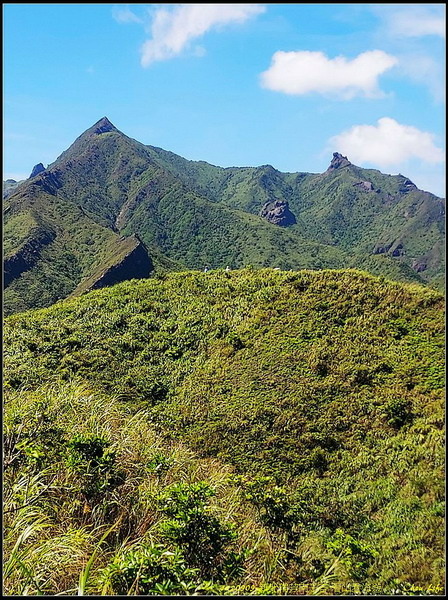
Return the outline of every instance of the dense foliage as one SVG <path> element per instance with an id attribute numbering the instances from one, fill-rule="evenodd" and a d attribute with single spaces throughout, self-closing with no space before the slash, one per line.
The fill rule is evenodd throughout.
<path id="1" fill-rule="evenodd" d="M 443 591 L 444 456 L 443 451 L 443 296 L 427 287 L 390 282 L 359 271 L 286 271 L 244 269 L 237 271 L 187 272 L 128 282 L 5 319 L 5 537 L 4 585 L 7 594 L 227 594 L 437 594 Z"/>

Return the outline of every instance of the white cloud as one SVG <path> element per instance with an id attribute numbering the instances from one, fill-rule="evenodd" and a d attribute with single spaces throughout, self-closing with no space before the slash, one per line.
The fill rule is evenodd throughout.
<path id="1" fill-rule="evenodd" d="M 115 20 L 119 23 L 133 23 L 131 22 L 139 23 L 143 22 L 139 17 L 132 12 L 128 6 L 118 7 L 120 6 L 114 6 L 112 10 L 112 15 Z"/>
<path id="2" fill-rule="evenodd" d="M 381 167 L 398 166 L 412 158 L 416 158 L 427 163 L 443 163 L 445 159 L 444 150 L 434 144 L 434 134 L 422 131 L 412 126 L 400 124 L 392 118 L 384 117 L 378 120 L 377 125 L 357 125 L 348 130 L 343 132 L 329 140 L 328 148 L 336 150 L 347 156 L 349 160 L 357 164 L 372 163 Z"/>
<path id="3" fill-rule="evenodd" d="M 394 74 L 403 75 L 415 83 L 426 86 L 437 103 L 444 101 L 446 84 L 445 75 L 445 28 L 446 12 L 444 4 L 369 4 L 367 8 L 379 19 L 378 26 L 375 32 L 375 39 L 382 44 L 387 44 L 386 49 L 394 48 L 393 53 L 399 60 L 399 65 Z"/>
<path id="4" fill-rule="evenodd" d="M 141 63 L 145 68 L 155 61 L 166 60 L 172 58 L 180 54 L 184 49 L 188 48 L 191 41 L 203 35 L 208 31 L 214 28 L 232 23 L 241 23 L 265 11 L 265 7 L 260 4 L 182 4 L 170 9 L 164 8 L 157 8 L 152 15 L 152 20 L 150 28 L 151 38 L 144 43 L 141 50 Z"/>
<path id="5" fill-rule="evenodd" d="M 350 60 L 343 56 L 338 56 L 332 59 L 328 58 L 324 53 L 316 51 L 293 51 L 289 52 L 279 51 L 274 54 L 270 68 L 261 74 L 261 85 L 268 89 L 294 95 L 301 95 L 313 92 L 336 96 L 343 99 L 349 99 L 359 95 L 372 98 L 384 95 L 378 87 L 378 77 L 399 62 L 396 58 L 380 50 L 372 50 L 360 54 L 355 58 Z"/>
<path id="6" fill-rule="evenodd" d="M 376 7 L 376 11 L 381 15 L 387 26 L 390 34 L 401 37 L 420 37 L 430 35 L 445 37 L 445 7 L 442 5 L 415 5 L 409 4 L 402 6 L 388 6 L 381 5 Z"/>

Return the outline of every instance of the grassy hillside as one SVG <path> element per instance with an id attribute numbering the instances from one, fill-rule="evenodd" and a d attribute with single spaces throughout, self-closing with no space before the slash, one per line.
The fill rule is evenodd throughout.
<path id="1" fill-rule="evenodd" d="M 245 269 L 237 271 L 185 272 L 125 283 L 5 319 L 5 591 L 10 594 L 62 593 L 131 594 L 436 594 L 443 591 L 443 385 L 444 343 L 443 298 L 438 292 L 419 286 L 394 283 L 356 270 L 289 272 Z"/>
<path id="2" fill-rule="evenodd" d="M 118 268 L 115 261 L 124 256 L 135 235 L 140 240 L 155 271 L 214 268 L 277 267 L 284 269 L 363 268 L 402 281 L 424 283 L 442 287 L 444 270 L 444 201 L 418 189 L 404 177 L 384 175 L 378 171 L 361 169 L 349 163 L 321 174 L 282 173 L 270 166 L 239 168 L 222 168 L 203 162 L 189 161 L 162 149 L 144 145 L 124 135 L 104 118 L 84 133 L 48 168 L 20 184 L 4 201 L 5 249 L 5 313 L 48 306 L 61 298 L 82 293 L 99 275 L 113 269 L 122 279 L 134 278 L 133 269 Z M 290 217 L 281 227 L 271 214 L 277 201 Z"/>

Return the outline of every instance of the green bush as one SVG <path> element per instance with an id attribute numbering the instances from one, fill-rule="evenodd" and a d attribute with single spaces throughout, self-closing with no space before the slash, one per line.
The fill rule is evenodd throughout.
<path id="1" fill-rule="evenodd" d="M 222 523 L 215 515 L 211 514 L 207 501 L 210 497 L 215 495 L 214 490 L 204 482 L 199 482 L 195 484 L 175 484 L 163 492 L 159 498 L 159 508 L 169 519 L 162 521 L 160 528 L 163 534 L 169 539 L 182 548 L 189 564 L 198 568 L 202 577 L 208 578 L 212 577 L 221 580 L 231 572 L 236 573 L 240 562 L 245 558 L 241 555 L 225 553 L 226 546 L 237 537 L 233 527 Z"/>
<path id="2" fill-rule="evenodd" d="M 391 398 L 386 404 L 384 408 L 385 412 L 385 416 L 388 424 L 397 429 L 401 427 L 412 419 L 412 414 L 410 402 L 403 398 Z"/>
<path id="3" fill-rule="evenodd" d="M 160 478 L 164 476 L 174 464 L 174 460 L 161 452 L 156 452 L 146 464 L 146 468 L 151 472 L 156 474 Z"/>
<path id="4" fill-rule="evenodd" d="M 64 433 L 62 429 L 55 425 L 55 416 L 51 414 L 43 403 L 36 403 L 35 410 L 32 414 L 18 416 L 11 425 L 5 427 L 4 448 L 4 468 L 15 467 L 25 464 L 33 470 L 41 470 L 58 458 L 64 450 Z"/>
<path id="5" fill-rule="evenodd" d="M 339 560 L 347 569 L 349 576 L 356 580 L 361 580 L 366 578 L 369 568 L 378 553 L 370 544 L 356 539 L 341 529 L 337 529 L 330 540 L 326 544 L 327 548 L 331 550 L 337 555 Z"/>
<path id="6" fill-rule="evenodd" d="M 295 508 L 291 503 L 286 492 L 283 488 L 276 485 L 271 477 L 264 477 L 260 476 L 250 480 L 239 477 L 236 481 L 239 481 L 243 488 L 244 497 L 248 500 L 257 508 L 260 522 L 274 529 L 291 530 L 293 526 L 297 521 L 297 514 Z"/>
<path id="7" fill-rule="evenodd" d="M 110 447 L 110 442 L 99 436 L 89 435 L 77 434 L 67 443 L 67 455 L 66 462 L 67 466 L 75 472 L 80 477 L 81 490 L 87 499 L 94 499 L 97 495 L 109 490 L 117 485 L 121 482 L 121 477 L 116 468 L 116 453 Z"/>
<path id="8" fill-rule="evenodd" d="M 239 350 L 243 348 L 244 348 L 244 343 L 238 334 L 232 332 L 227 336 L 227 340 L 230 345 L 235 349 L 233 350 Z"/>
<path id="9" fill-rule="evenodd" d="M 198 570 L 188 567 L 180 549 L 169 550 L 160 545 L 140 546 L 119 555 L 104 570 L 101 576 L 103 583 L 110 586 L 114 594 L 123 595 L 185 595 L 194 594 L 199 586 Z"/>

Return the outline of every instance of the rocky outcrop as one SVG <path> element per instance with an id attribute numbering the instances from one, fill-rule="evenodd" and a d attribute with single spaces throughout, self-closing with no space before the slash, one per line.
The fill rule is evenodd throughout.
<path id="1" fill-rule="evenodd" d="M 7 179 L 6 181 L 3 181 L 3 186 L 2 193 L 3 199 L 7 198 L 9 196 L 15 191 L 17 187 L 17 186 L 22 182 L 11 179 Z"/>
<path id="2" fill-rule="evenodd" d="M 394 258 L 395 257 L 403 256 L 405 253 L 403 246 L 400 242 L 396 247 L 392 249 L 391 254 Z"/>
<path id="3" fill-rule="evenodd" d="M 426 258 L 422 257 L 417 259 L 413 259 L 411 266 L 412 269 L 418 273 L 425 271 L 427 268 L 427 262 Z"/>
<path id="4" fill-rule="evenodd" d="M 114 131 L 118 131 L 115 126 L 111 123 L 107 117 L 104 117 L 98 121 L 91 129 L 91 133 L 98 135 L 109 132 Z"/>
<path id="5" fill-rule="evenodd" d="M 38 229 L 33 233 L 33 237 L 23 244 L 17 252 L 4 259 L 4 287 L 6 288 L 10 283 L 16 279 L 23 273 L 31 269 L 39 259 L 43 248 L 48 245 L 54 240 L 55 236 L 54 232 L 42 229 Z"/>
<path id="6" fill-rule="evenodd" d="M 284 227 L 292 225 L 296 223 L 296 218 L 289 208 L 288 202 L 279 200 L 266 202 L 259 215 L 264 218 L 270 223 Z"/>
<path id="7" fill-rule="evenodd" d="M 352 164 L 348 159 L 337 152 L 333 152 L 333 157 L 327 170 L 326 173 L 330 173 L 334 171 L 351 165 Z"/>
<path id="8" fill-rule="evenodd" d="M 45 171 L 45 168 L 43 164 L 42 163 L 38 163 L 38 164 L 34 166 L 30 175 L 29 178 L 30 179 L 34 177 L 43 171 Z"/>
<path id="9" fill-rule="evenodd" d="M 369 192 L 374 192 L 375 190 L 373 184 L 369 181 L 361 181 L 354 183 L 353 186 L 356 187 L 362 191 Z"/>
<path id="10" fill-rule="evenodd" d="M 402 194 L 406 194 L 410 192 L 411 191 L 418 189 L 416 185 L 410 180 L 406 178 L 405 178 L 401 184 L 400 183 L 399 192 Z"/>
<path id="11" fill-rule="evenodd" d="M 149 277 L 154 268 L 152 261 L 144 244 L 136 237 L 136 245 L 117 263 L 104 270 L 98 278 L 87 289 L 88 291 L 113 285 L 120 282 L 132 279 L 141 279 Z"/>

